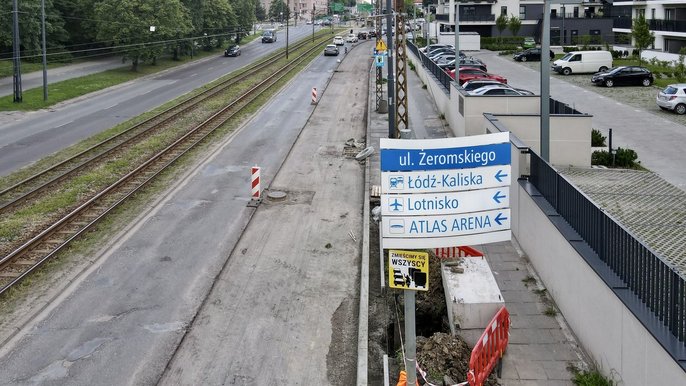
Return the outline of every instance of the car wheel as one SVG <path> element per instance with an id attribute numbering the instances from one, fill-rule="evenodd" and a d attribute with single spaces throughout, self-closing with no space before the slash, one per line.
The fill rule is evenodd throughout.
<path id="1" fill-rule="evenodd" d="M 677 114 L 682 115 L 686 113 L 686 105 L 682 104 L 678 104 L 675 108 L 674 110 Z"/>
<path id="2" fill-rule="evenodd" d="M 647 79 L 643 79 L 642 84 L 645 87 L 647 87 L 651 85 L 652 83 L 650 79 L 646 78 Z"/>
<path id="3" fill-rule="evenodd" d="M 572 73 L 571 69 L 567 67 L 562 70 L 562 74 L 565 75 L 570 75 Z"/>
<path id="4" fill-rule="evenodd" d="M 527 61 L 527 57 L 526 56 L 522 56 L 521 60 L 522 62 L 526 62 Z"/>
<path id="5" fill-rule="evenodd" d="M 604 82 L 606 87 L 613 87 L 614 83 L 613 80 L 609 79 L 608 80 L 604 80 L 606 81 Z"/>
<path id="6" fill-rule="evenodd" d="M 599 68 L 599 72 L 604 72 L 608 70 L 609 69 L 605 66 L 602 66 Z"/>

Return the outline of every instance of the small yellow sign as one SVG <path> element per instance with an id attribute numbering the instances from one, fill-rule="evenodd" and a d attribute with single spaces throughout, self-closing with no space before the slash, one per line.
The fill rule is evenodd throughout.
<path id="1" fill-rule="evenodd" d="M 387 47 L 383 40 L 379 39 L 376 44 L 376 51 L 379 52 L 386 51 L 387 49 Z"/>
<path id="2" fill-rule="evenodd" d="M 389 250 L 389 287 L 398 289 L 427 291 L 429 286 L 429 253 L 423 252 L 393 250 Z"/>

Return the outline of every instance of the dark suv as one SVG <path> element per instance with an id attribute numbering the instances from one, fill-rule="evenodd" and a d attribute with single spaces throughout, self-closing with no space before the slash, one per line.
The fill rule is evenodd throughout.
<path id="1" fill-rule="evenodd" d="M 234 56 L 234 57 L 242 55 L 241 54 L 241 50 L 239 46 L 237 45 L 231 45 L 225 50 L 224 55 L 225 57 Z"/>

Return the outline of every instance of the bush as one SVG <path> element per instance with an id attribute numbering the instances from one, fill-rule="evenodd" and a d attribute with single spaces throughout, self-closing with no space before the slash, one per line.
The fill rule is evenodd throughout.
<path id="1" fill-rule="evenodd" d="M 596 129 L 592 129 L 591 138 L 591 144 L 593 147 L 597 147 L 606 146 L 605 139 L 606 141 L 606 137 L 602 135 L 600 131 Z"/>
<path id="2" fill-rule="evenodd" d="M 635 168 L 639 165 L 636 161 L 638 157 L 636 152 L 634 150 L 630 149 L 617 148 L 614 158 L 614 166 L 612 160 L 612 156 L 607 150 L 595 151 L 592 154 L 592 165 L 600 165 L 623 168 Z"/>

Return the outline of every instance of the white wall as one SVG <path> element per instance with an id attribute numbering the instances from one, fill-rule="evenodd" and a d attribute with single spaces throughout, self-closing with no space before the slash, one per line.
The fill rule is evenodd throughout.
<path id="1" fill-rule="evenodd" d="M 686 373 L 660 345 L 572 247 L 568 241 L 562 236 L 524 190 L 515 183 L 518 193 L 511 203 L 513 207 L 513 234 L 535 268 L 548 291 L 555 300 L 564 317 L 586 351 L 591 355 L 605 375 L 622 381 L 622 386 L 669 385 L 686 385 Z"/>

